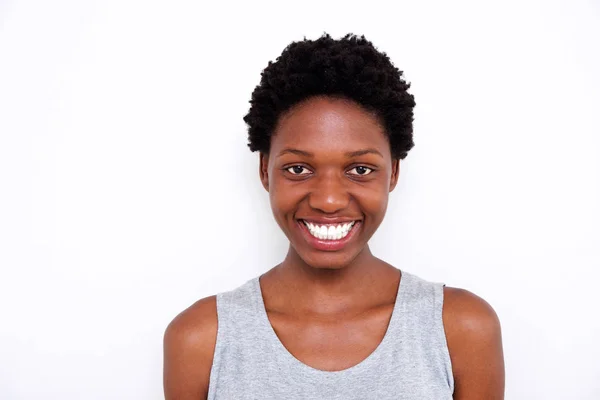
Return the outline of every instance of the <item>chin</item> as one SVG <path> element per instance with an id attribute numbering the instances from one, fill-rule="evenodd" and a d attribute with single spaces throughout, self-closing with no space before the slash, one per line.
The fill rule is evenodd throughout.
<path id="1" fill-rule="evenodd" d="M 356 258 L 360 252 L 356 253 L 357 254 L 346 252 L 329 252 L 299 251 L 296 249 L 298 256 L 303 260 L 305 264 L 314 269 L 331 270 L 340 270 L 350 265 Z"/>

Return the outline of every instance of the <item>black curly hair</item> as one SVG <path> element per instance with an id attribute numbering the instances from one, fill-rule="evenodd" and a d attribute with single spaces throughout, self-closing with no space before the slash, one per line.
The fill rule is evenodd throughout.
<path id="1" fill-rule="evenodd" d="M 363 36 L 348 34 L 337 41 L 328 34 L 324 34 L 316 40 L 303 40 L 289 44 L 275 62 L 270 61 L 267 67 L 262 71 L 260 84 L 254 89 L 250 102 L 251 107 L 244 119 L 248 126 L 248 145 L 252 151 L 258 151 L 268 154 L 272 135 L 280 116 L 293 106 L 311 97 L 324 96 L 347 99 L 356 102 L 379 118 L 389 138 L 392 157 L 396 159 L 403 159 L 414 145 L 412 131 L 414 96 L 407 91 L 411 85 L 403 80 L 403 72 L 394 66 L 386 54 L 377 50 L 372 43 Z"/>

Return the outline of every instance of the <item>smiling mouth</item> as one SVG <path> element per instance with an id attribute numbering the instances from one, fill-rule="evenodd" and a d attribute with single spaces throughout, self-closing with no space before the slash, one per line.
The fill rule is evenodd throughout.
<path id="1" fill-rule="evenodd" d="M 353 221 L 345 223 L 335 224 L 317 224 L 313 223 L 303 220 L 300 221 L 306 226 L 309 233 L 314 237 L 318 239 L 323 240 L 335 241 L 340 240 L 346 237 L 350 232 L 357 221 Z"/>

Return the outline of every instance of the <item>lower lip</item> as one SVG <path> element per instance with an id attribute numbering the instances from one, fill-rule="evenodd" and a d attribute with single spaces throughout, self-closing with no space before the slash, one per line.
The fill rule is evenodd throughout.
<path id="1" fill-rule="evenodd" d="M 346 236 L 340 239 L 336 240 L 327 240 L 319 239 L 313 236 L 309 231 L 305 224 L 301 221 L 297 221 L 298 224 L 307 242 L 313 247 L 318 250 L 323 251 L 336 251 L 340 250 L 347 245 L 347 244 L 356 234 L 361 223 L 359 220 L 355 222 Z"/>

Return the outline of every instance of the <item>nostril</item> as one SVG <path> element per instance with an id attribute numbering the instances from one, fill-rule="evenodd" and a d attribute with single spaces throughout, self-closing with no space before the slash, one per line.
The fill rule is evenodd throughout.
<path id="1" fill-rule="evenodd" d="M 336 193 L 321 191 L 314 191 L 309 197 L 309 204 L 313 209 L 317 209 L 325 213 L 334 213 L 347 207 L 349 203 L 349 196 L 344 193 Z"/>

